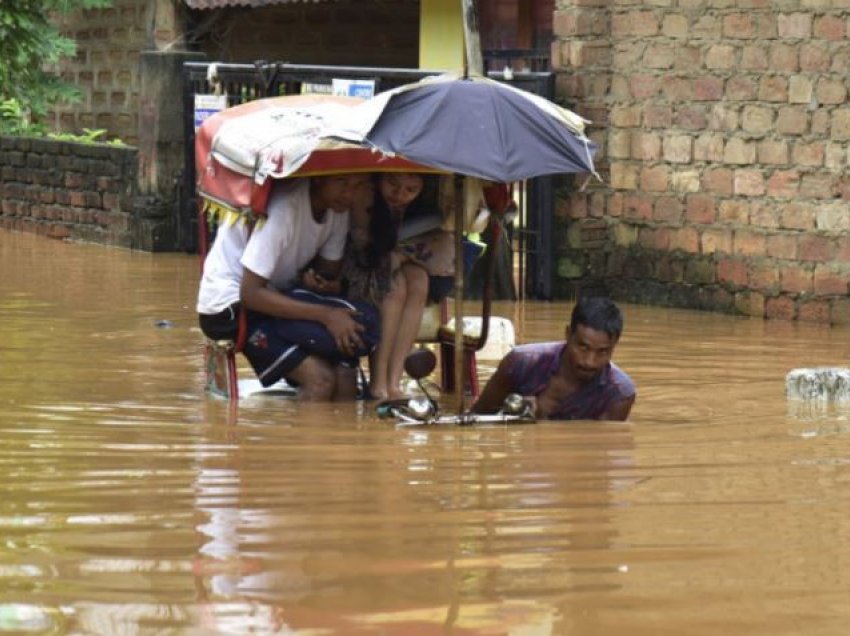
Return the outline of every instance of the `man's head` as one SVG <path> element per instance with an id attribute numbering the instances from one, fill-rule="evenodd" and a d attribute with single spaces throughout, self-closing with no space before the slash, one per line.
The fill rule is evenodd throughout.
<path id="1" fill-rule="evenodd" d="M 566 331 L 567 346 L 566 351 L 570 371 L 581 380 L 588 381 L 607 366 L 622 332 L 623 320 L 620 310 L 610 299 L 598 297 L 580 299 L 574 307 L 569 325 Z"/>
<path id="2" fill-rule="evenodd" d="M 318 177 L 313 177 L 311 181 L 311 200 L 314 213 L 320 214 L 329 209 L 339 213 L 348 211 L 362 189 L 371 187 L 369 174 L 341 174 Z"/>
<path id="3" fill-rule="evenodd" d="M 590 297 L 580 299 L 573 309 L 569 326 L 570 331 L 574 331 L 580 324 L 597 331 L 603 332 L 613 339 L 615 343 L 620 338 L 623 327 L 623 319 L 621 311 L 613 301 L 604 297 Z"/>

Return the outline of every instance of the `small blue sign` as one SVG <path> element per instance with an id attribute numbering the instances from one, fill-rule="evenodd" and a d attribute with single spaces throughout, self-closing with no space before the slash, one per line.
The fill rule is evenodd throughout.
<path id="1" fill-rule="evenodd" d="M 366 99 L 370 98 L 374 95 L 375 87 L 375 80 L 362 80 L 332 79 L 333 89 L 333 94 L 338 95 L 363 98 Z"/>
<path id="2" fill-rule="evenodd" d="M 224 109 L 227 107 L 227 99 L 226 95 L 202 95 L 195 95 L 194 112 L 194 126 L 196 131 L 207 118 Z"/>

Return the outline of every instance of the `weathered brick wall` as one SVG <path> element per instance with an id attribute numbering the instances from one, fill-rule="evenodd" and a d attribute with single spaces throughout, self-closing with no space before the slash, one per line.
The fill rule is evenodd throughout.
<path id="1" fill-rule="evenodd" d="M 80 133 L 83 128 L 106 129 L 108 138 L 117 138 L 137 148 L 138 168 L 132 186 L 138 194 L 130 242 L 136 248 L 156 251 L 184 249 L 193 244 L 191 226 L 180 213 L 185 209 L 180 194 L 186 132 L 183 127 L 181 66 L 184 61 L 202 59 L 205 52 L 211 60 L 249 62 L 259 59 L 319 64 L 356 65 L 416 66 L 418 55 L 418 3 L 413 0 L 382 0 L 366 3 L 353 0 L 336 0 L 331 3 L 295 3 L 259 8 L 235 7 L 213 11 L 190 11 L 181 0 L 115 0 L 110 9 L 81 11 L 57 18 L 60 29 L 79 44 L 76 58 L 63 61 L 58 69 L 66 80 L 82 89 L 83 101 L 54 109 L 48 122 L 54 130 Z"/>
<path id="2" fill-rule="evenodd" d="M 131 148 L 88 145 L 50 140 L 0 136 L 0 227 L 40 234 L 56 238 L 80 240 L 133 248 L 133 207 L 135 191 L 137 151 Z"/>
<path id="3" fill-rule="evenodd" d="M 603 147 L 599 163 L 605 182 L 562 201 L 558 211 L 569 227 L 561 254 L 561 284 L 603 280 L 615 296 L 626 300 L 728 311 L 764 317 L 839 323 L 850 322 L 848 283 L 850 271 L 850 179 L 847 175 L 850 146 L 850 109 L 846 103 L 850 62 L 850 0 L 558 0 L 554 23 L 553 65 L 564 73 L 559 79 L 559 91 L 595 122 L 590 133 Z M 599 229 L 607 234 L 599 248 Z"/>
<path id="4" fill-rule="evenodd" d="M 130 146 L 138 143 L 140 96 L 139 57 L 142 50 L 160 50 L 181 41 L 182 25 L 176 21 L 179 13 L 171 6 L 172 0 L 114 0 L 112 8 L 80 11 L 64 16 L 57 16 L 57 24 L 64 34 L 77 42 L 77 53 L 74 58 L 62 61 L 58 70 L 65 81 L 75 85 L 82 91 L 83 97 L 80 102 L 58 107 L 51 113 L 49 123 L 54 130 L 78 133 L 84 128 L 107 130 L 108 138 L 119 138 Z"/>
<path id="5" fill-rule="evenodd" d="M 50 115 L 49 123 L 54 130 L 79 133 L 83 128 L 106 129 L 110 138 L 117 137 L 129 145 L 139 145 L 140 91 L 139 59 L 142 51 L 200 50 L 216 61 L 250 63 L 259 59 L 308 64 L 414 67 L 418 64 L 419 3 L 408 0 L 387 0 L 365 3 L 354 0 L 341 0 L 331 3 L 297 3 L 256 8 L 236 7 L 223 10 L 190 12 L 182 3 L 171 0 L 114 0 L 112 8 L 82 11 L 57 17 L 59 29 L 77 42 L 77 57 L 62 62 L 58 69 L 65 80 L 81 89 L 83 98 L 81 102 L 56 108 Z"/>

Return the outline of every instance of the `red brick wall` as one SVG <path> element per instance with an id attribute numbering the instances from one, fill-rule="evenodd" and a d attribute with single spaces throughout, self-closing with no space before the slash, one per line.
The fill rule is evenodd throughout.
<path id="1" fill-rule="evenodd" d="M 696 0 L 686 3 L 648 3 L 635 0 L 560 0 L 554 19 L 553 67 L 561 72 L 558 91 L 594 122 L 590 135 L 601 144 L 600 168 L 606 182 L 561 202 L 560 211 L 571 227 L 562 248 L 560 270 L 577 278 L 604 280 L 616 296 L 629 300 L 738 312 L 757 316 L 839 323 L 850 323 L 850 202 L 850 179 L 847 175 L 850 132 L 846 71 L 850 64 L 850 2 L 770 2 L 766 0 Z M 601 222 L 608 229 L 608 244 L 601 252 L 584 248 L 581 227 Z"/>
<path id="2" fill-rule="evenodd" d="M 139 96 L 138 60 L 140 51 L 152 46 L 148 32 L 150 21 L 157 3 L 143 0 L 116 0 L 110 9 L 82 11 L 61 18 L 57 21 L 62 31 L 77 42 L 76 58 L 62 62 L 59 70 L 63 78 L 83 91 L 83 99 L 79 103 L 58 108 L 51 114 L 49 123 L 57 130 L 80 133 L 83 128 L 107 130 L 108 138 L 119 138 L 127 144 L 137 144 Z"/>
<path id="3" fill-rule="evenodd" d="M 62 239 L 72 239 L 133 248 L 133 215 L 136 177 L 136 150 L 131 148 L 89 145 L 19 137 L 0 137 L 0 227 L 39 234 Z"/>

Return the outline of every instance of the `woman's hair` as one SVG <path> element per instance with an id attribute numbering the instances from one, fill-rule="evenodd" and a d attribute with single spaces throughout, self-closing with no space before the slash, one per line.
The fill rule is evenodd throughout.
<path id="1" fill-rule="evenodd" d="M 380 184 L 382 173 L 373 173 L 374 197 L 370 210 L 369 231 L 371 239 L 365 254 L 368 267 L 376 267 L 396 247 L 398 240 L 398 231 L 400 220 L 395 218 L 381 195 Z M 405 209 L 404 216 L 414 216 L 426 212 L 429 207 L 436 206 L 436 197 L 437 181 L 434 176 L 422 174 L 423 187 L 420 193 Z"/>

